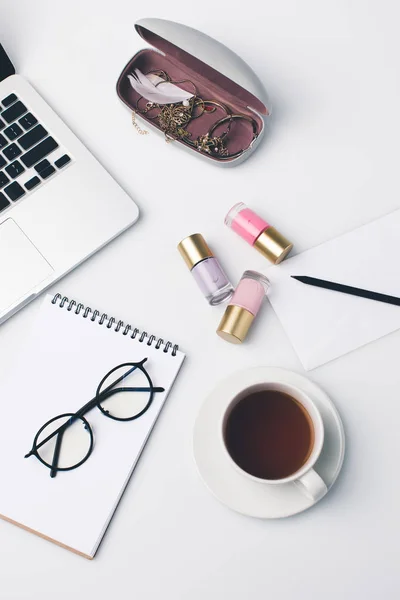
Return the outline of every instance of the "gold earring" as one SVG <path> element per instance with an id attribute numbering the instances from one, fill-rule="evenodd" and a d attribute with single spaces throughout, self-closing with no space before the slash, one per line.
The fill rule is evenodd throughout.
<path id="1" fill-rule="evenodd" d="M 211 137 L 209 133 L 199 137 L 194 143 L 194 144 L 200 152 L 204 152 L 208 154 L 215 154 L 219 156 L 225 156 L 229 153 L 226 147 L 225 147 L 223 139 L 220 137 Z"/>

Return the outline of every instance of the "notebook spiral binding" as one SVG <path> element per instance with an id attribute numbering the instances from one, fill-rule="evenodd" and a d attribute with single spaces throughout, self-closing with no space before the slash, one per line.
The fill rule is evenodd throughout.
<path id="1" fill-rule="evenodd" d="M 170 341 L 164 342 L 163 338 L 158 338 L 154 335 L 150 335 L 145 331 L 141 331 L 136 328 L 132 328 L 131 324 L 126 324 L 121 320 L 116 321 L 114 317 L 110 317 L 105 313 L 100 314 L 99 310 L 93 310 L 87 306 L 85 307 L 82 303 L 78 303 L 74 300 L 60 294 L 56 293 L 51 301 L 53 305 L 57 304 L 61 308 L 66 307 L 70 312 L 74 309 L 75 315 L 80 315 L 84 318 L 88 318 L 91 312 L 90 320 L 94 323 L 98 319 L 97 323 L 101 325 L 106 324 L 107 329 L 111 329 L 115 323 L 114 331 L 118 332 L 122 329 L 122 335 L 127 335 L 131 332 L 130 336 L 133 340 L 138 336 L 138 341 L 142 343 L 148 338 L 146 343 L 149 347 L 156 341 L 155 348 L 160 350 L 163 345 L 162 352 L 167 353 L 172 347 L 171 355 L 175 357 L 179 348 L 177 344 L 173 345 Z"/>

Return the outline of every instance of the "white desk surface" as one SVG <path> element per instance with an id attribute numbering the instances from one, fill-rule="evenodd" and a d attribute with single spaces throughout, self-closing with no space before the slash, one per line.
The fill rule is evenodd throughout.
<path id="1" fill-rule="evenodd" d="M 235 201 L 246 200 L 295 242 L 297 253 L 400 207 L 399 151 L 400 135 L 399 8 L 394 1 L 339 0 L 329 3 L 312 0 L 201 2 L 160 2 L 104 1 L 0 0 L 0 38 L 16 65 L 142 208 L 138 224 L 58 284 L 55 289 L 180 343 L 189 356 L 94 562 L 89 562 L 4 522 L 0 522 L 0 599 L 23 599 L 112 598 L 150 600 L 241 600 L 253 598 L 281 600 L 367 600 L 399 598 L 399 515 L 400 331 L 308 374 L 331 395 L 343 418 L 347 436 L 347 452 L 342 473 L 329 495 L 314 509 L 283 521 L 261 521 L 243 517 L 222 506 L 211 496 L 197 475 L 192 455 L 192 427 L 204 397 L 221 378 L 243 367 L 272 364 L 302 372 L 301 366 L 271 308 L 266 306 L 247 344 L 239 348 L 223 342 L 214 333 L 223 308 L 210 309 L 198 292 L 175 247 L 182 237 L 200 230 L 214 247 L 234 282 L 245 268 L 265 268 L 265 260 L 223 225 L 224 214 Z M 134 31 L 134 21 L 149 15 L 185 22 L 219 39 L 246 59 L 265 83 L 273 101 L 274 113 L 268 138 L 249 161 L 233 170 L 218 169 L 170 146 L 154 134 L 142 138 L 131 128 L 129 111 L 117 99 L 114 83 L 127 61 L 144 43 Z M 40 299 L 1 327 L 0 362 L 2 370 L 17 356 L 26 328 L 37 312 Z"/>

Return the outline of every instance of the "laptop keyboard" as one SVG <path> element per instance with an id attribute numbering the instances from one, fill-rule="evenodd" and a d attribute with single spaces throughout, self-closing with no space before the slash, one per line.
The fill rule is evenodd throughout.
<path id="1" fill-rule="evenodd" d="M 13 93 L 0 101 L 0 212 L 10 207 L 19 200 L 37 189 L 71 162 L 71 158 L 61 150 L 58 143 L 32 113 L 26 105 Z"/>

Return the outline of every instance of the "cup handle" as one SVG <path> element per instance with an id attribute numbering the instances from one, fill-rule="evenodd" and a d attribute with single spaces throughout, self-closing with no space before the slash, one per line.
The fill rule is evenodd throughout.
<path id="1" fill-rule="evenodd" d="M 310 470 L 294 482 L 308 498 L 316 502 L 322 498 L 327 492 L 327 486 L 323 480 L 314 469 L 310 469 Z"/>

